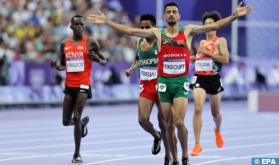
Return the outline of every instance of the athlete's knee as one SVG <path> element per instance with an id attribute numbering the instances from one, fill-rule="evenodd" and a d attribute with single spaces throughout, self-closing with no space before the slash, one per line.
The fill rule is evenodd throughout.
<path id="1" fill-rule="evenodd" d="M 165 126 L 168 132 L 171 132 L 175 130 L 175 126 L 174 123 L 170 122 L 168 122 L 168 124 L 167 122 Z"/>
<path id="2" fill-rule="evenodd" d="M 79 114 L 75 114 L 73 117 L 73 121 L 74 123 L 81 122 L 81 116 Z"/>
<path id="3" fill-rule="evenodd" d="M 185 127 L 184 121 L 182 120 L 177 120 L 175 123 L 175 127 L 178 129 L 180 129 L 184 127 Z"/>
<path id="4" fill-rule="evenodd" d="M 202 106 L 195 106 L 195 113 L 194 111 L 195 115 L 201 115 L 202 113 Z"/>
<path id="5" fill-rule="evenodd" d="M 149 122 L 149 118 L 141 117 L 139 117 L 139 121 L 138 121 L 141 126 L 144 126 L 148 124 Z"/>
<path id="6" fill-rule="evenodd" d="M 219 111 L 213 111 L 212 114 L 213 117 L 216 118 L 220 116 L 221 115 Z"/>

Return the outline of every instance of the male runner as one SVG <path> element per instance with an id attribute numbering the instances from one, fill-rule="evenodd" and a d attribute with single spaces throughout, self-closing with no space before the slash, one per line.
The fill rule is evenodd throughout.
<path id="1" fill-rule="evenodd" d="M 158 77 L 158 89 L 162 108 L 167 130 L 167 141 L 171 151 L 173 159 L 173 165 L 179 164 L 177 150 L 175 134 L 175 127 L 177 128 L 178 136 L 182 150 L 182 164 L 185 165 L 189 164 L 187 144 L 188 138 L 188 132 L 184 124 L 184 120 L 188 103 L 189 89 L 189 81 L 188 74 L 190 55 L 191 42 L 194 35 L 204 33 L 211 31 L 216 31 L 226 26 L 239 17 L 246 15 L 254 8 L 251 4 L 242 8 L 242 1 L 238 6 L 234 14 L 213 24 L 200 26 L 196 25 L 189 25 L 182 27 L 178 27 L 178 20 L 180 19 L 179 8 L 175 2 L 170 2 L 165 5 L 165 11 L 164 18 L 168 24 L 166 29 L 155 28 L 147 29 L 136 29 L 110 21 L 106 17 L 103 13 L 99 11 L 100 15 L 89 15 L 88 18 L 91 22 L 105 24 L 122 32 L 129 35 L 149 38 L 153 38 L 156 40 L 158 47 L 158 65 L 157 69 Z M 174 109 L 171 109 L 173 105 Z"/>
<path id="2" fill-rule="evenodd" d="M 200 137 L 202 125 L 202 109 L 206 98 L 206 94 L 209 94 L 209 98 L 211 105 L 212 116 L 216 126 L 214 129 L 216 138 L 216 144 L 218 148 L 222 147 L 224 143 L 220 130 L 222 118 L 220 111 L 221 93 L 223 90 L 221 78 L 219 74 L 222 68 L 222 64 L 229 64 L 229 55 L 227 47 L 227 42 L 225 38 L 216 36 L 216 31 L 210 31 L 206 33 L 206 40 L 202 40 L 195 56 L 191 56 L 190 62 L 193 63 L 195 62 L 195 74 L 192 80 L 193 90 L 193 94 L 195 106 L 195 112 L 193 118 L 193 123 L 195 139 L 195 146 L 191 152 L 191 156 L 198 156 L 202 150 L 200 143 Z M 216 12 L 212 12 L 210 13 L 206 12 L 202 18 L 203 25 L 209 25 L 213 24 L 221 19 L 220 13 Z"/>
<path id="3" fill-rule="evenodd" d="M 126 75 L 129 77 L 131 73 L 132 73 L 134 69 L 138 68 L 139 76 L 141 81 L 139 88 L 140 95 L 138 105 L 139 123 L 144 130 L 149 133 L 154 137 L 154 143 L 152 149 L 152 154 L 157 155 L 161 149 L 160 144 L 163 139 L 165 150 L 165 160 L 164 165 L 171 165 L 171 157 L 169 149 L 167 143 L 165 134 L 166 130 L 164 121 L 164 117 L 162 111 L 159 100 L 159 97 L 157 93 L 157 64 L 158 60 L 157 51 L 157 44 L 153 38 L 139 38 L 136 42 L 136 50 L 137 48 L 135 59 L 131 67 L 126 70 Z M 156 19 L 154 15 L 149 14 L 145 14 L 140 17 L 140 23 L 141 29 L 148 29 L 156 27 Z M 154 129 L 153 125 L 150 121 L 150 116 L 154 103 L 156 103 L 158 110 L 158 117 L 159 125 L 161 133 Z"/>
<path id="4" fill-rule="evenodd" d="M 70 28 L 73 30 L 73 36 L 63 41 L 62 42 L 60 48 L 61 55 L 60 60 L 60 65 L 57 65 L 56 60 L 52 60 L 50 64 L 52 68 L 54 68 L 59 71 L 67 70 L 66 71 L 65 89 L 64 91 L 65 95 L 63 103 L 63 125 L 66 126 L 74 125 L 75 152 L 73 156 L 72 163 L 79 163 L 83 161 L 80 155 L 80 149 L 81 137 L 85 137 L 87 134 L 87 126 L 86 126 L 89 121 L 89 116 L 84 117 L 81 122 L 82 112 L 87 99 L 91 98 L 91 77 L 92 61 L 99 62 L 102 66 L 106 66 L 106 61 L 100 51 L 99 44 L 94 39 L 87 36 L 83 35 L 83 33 L 85 26 L 84 20 L 82 16 L 77 15 L 71 18 L 71 24 Z"/>

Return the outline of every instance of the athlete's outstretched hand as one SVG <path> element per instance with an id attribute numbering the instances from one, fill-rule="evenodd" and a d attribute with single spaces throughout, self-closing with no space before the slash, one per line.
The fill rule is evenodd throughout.
<path id="1" fill-rule="evenodd" d="M 51 68 L 56 68 L 57 66 L 57 61 L 55 60 L 51 60 L 50 65 Z"/>
<path id="2" fill-rule="evenodd" d="M 127 77 L 131 77 L 130 76 L 133 71 L 131 69 L 127 69 L 125 72 Z"/>
<path id="3" fill-rule="evenodd" d="M 240 17 L 248 14 L 253 10 L 253 6 L 251 5 L 244 6 L 242 7 L 243 2 L 240 2 L 236 9 L 235 14 L 236 17 Z"/>
<path id="4" fill-rule="evenodd" d="M 100 15 L 97 15 L 89 14 L 88 17 L 87 17 L 90 22 L 98 24 L 102 24 L 106 23 L 107 18 L 99 9 L 98 11 Z"/>

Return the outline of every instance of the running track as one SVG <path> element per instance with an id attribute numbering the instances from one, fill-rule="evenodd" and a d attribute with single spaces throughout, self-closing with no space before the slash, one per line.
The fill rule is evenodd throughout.
<path id="1" fill-rule="evenodd" d="M 208 103 L 204 106 L 202 135 L 201 139 L 203 150 L 199 157 L 190 157 L 190 161 L 191 165 L 251 165 L 251 158 L 260 157 L 269 157 L 274 158 L 279 157 L 279 129 L 278 112 L 270 112 L 252 113 L 247 110 L 247 103 L 243 101 L 226 101 L 221 104 L 223 119 L 222 131 L 225 142 L 223 149 L 218 149 L 215 145 L 213 127 L 214 127 Z M 72 165 L 71 161 L 74 149 L 73 132 L 73 127 L 66 127 L 62 126 L 61 115 L 62 115 L 61 108 L 42 108 L 38 109 L 22 109 L 4 110 L 0 111 L 0 165 Z M 155 156 L 151 154 L 151 147 L 153 140 L 151 136 L 141 129 L 137 121 L 137 105 L 114 105 L 112 106 L 94 106 L 85 108 L 84 113 L 90 116 L 89 129 L 89 134 L 82 140 L 81 151 L 81 155 L 84 161 L 82 165 L 92 165 L 96 164 L 105 165 L 162 165 L 164 157 L 164 148 L 159 154 Z M 192 126 L 193 106 L 193 102 L 190 102 L 186 116 L 185 122 L 189 132 L 189 151 L 190 153 L 194 145 L 194 139 Z M 154 108 L 151 119 L 157 129 L 156 108 Z M 178 143 L 179 153 L 182 152 Z"/>

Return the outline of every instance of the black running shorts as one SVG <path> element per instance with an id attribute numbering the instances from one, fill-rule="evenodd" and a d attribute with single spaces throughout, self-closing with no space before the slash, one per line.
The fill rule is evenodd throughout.
<path id="1" fill-rule="evenodd" d="M 86 89 L 78 87 L 65 87 L 64 91 L 63 91 L 66 95 L 70 95 L 74 97 L 77 97 L 75 96 L 79 93 L 84 93 L 88 94 L 87 100 L 88 99 L 92 98 L 91 86 L 90 85 L 88 89 Z"/>
<path id="2" fill-rule="evenodd" d="M 200 75 L 195 74 L 193 77 L 192 82 L 190 86 L 191 89 L 193 89 L 193 87 L 198 88 L 203 88 L 206 92 L 208 94 L 214 95 L 219 93 L 220 92 L 224 91 L 224 88 L 222 86 L 222 80 L 219 74 L 215 75 L 208 76 Z"/>

